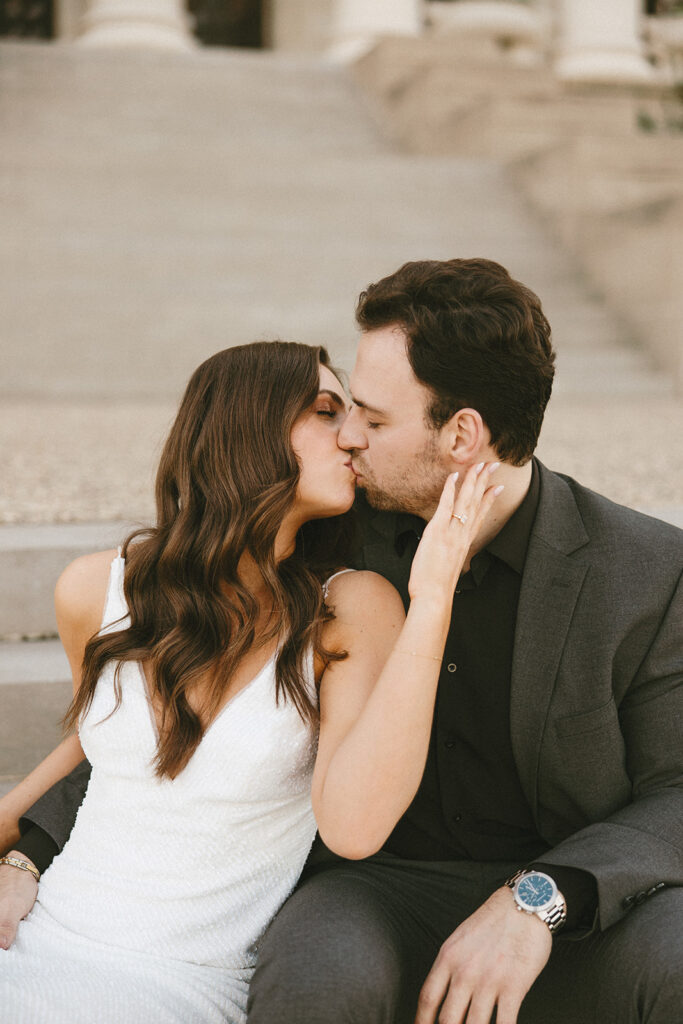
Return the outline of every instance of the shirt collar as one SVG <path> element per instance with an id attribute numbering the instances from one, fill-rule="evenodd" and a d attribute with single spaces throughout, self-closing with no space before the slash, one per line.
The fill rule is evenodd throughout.
<path id="1" fill-rule="evenodd" d="M 499 532 L 488 545 L 485 550 L 507 564 L 511 568 L 520 575 L 523 571 L 530 538 L 537 511 L 540 494 L 540 474 L 536 459 L 533 459 L 530 485 L 526 495 L 521 504 Z"/>

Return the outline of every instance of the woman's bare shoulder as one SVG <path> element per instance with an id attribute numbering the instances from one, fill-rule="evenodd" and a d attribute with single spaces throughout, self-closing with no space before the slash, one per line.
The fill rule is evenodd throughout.
<path id="1" fill-rule="evenodd" d="M 63 626 L 80 627 L 91 634 L 99 628 L 106 598 L 111 565 L 118 553 L 115 548 L 82 556 L 74 560 L 62 571 L 55 588 L 55 608 L 61 633 Z"/>
<path id="2" fill-rule="evenodd" d="M 356 624 L 363 620 L 366 624 L 378 620 L 404 618 L 405 614 L 401 598 L 397 590 L 386 578 L 371 570 L 356 570 L 337 575 L 329 584 L 327 603 L 332 609 L 337 620 Z"/>

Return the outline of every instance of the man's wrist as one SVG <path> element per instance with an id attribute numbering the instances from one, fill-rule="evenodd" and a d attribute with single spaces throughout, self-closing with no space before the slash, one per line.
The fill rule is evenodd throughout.
<path id="1" fill-rule="evenodd" d="M 517 910 L 536 917 L 546 925 L 553 936 L 566 924 L 566 902 L 555 881 L 550 875 L 539 870 L 522 868 L 507 880 L 505 884 L 511 891 Z"/>

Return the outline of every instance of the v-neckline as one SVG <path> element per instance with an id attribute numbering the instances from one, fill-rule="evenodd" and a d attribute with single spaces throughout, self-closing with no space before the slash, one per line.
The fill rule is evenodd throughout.
<path id="1" fill-rule="evenodd" d="M 226 711 L 247 691 L 251 689 L 275 661 L 280 650 L 279 645 L 272 655 L 255 675 L 224 703 L 216 714 L 203 731 L 200 745 Z M 157 743 L 160 739 L 159 726 L 157 720 L 148 682 L 143 666 L 139 660 L 133 663 L 138 672 L 142 686 L 153 734 Z"/>

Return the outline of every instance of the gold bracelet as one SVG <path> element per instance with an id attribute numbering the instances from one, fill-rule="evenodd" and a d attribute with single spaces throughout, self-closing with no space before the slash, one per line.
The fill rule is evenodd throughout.
<path id="1" fill-rule="evenodd" d="M 413 656 L 425 658 L 436 661 L 440 663 L 442 662 L 443 658 L 442 656 L 437 657 L 419 652 L 411 651 L 401 648 L 396 648 L 397 652 L 405 653 Z"/>
<path id="2" fill-rule="evenodd" d="M 39 882 L 41 877 L 38 869 L 27 861 L 12 857 L 2 857 L 0 860 L 0 864 L 6 864 L 28 872 Z"/>

